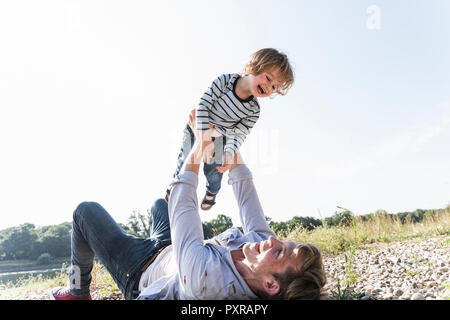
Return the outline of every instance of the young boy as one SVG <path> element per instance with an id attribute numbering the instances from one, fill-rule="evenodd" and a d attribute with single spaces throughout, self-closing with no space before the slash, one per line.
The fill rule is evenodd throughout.
<path id="1" fill-rule="evenodd" d="M 293 83 L 293 72 L 286 55 L 273 48 L 265 48 L 254 53 L 241 74 L 224 74 L 215 79 L 211 85 L 201 98 L 196 111 L 196 126 L 195 130 L 199 130 L 199 140 L 213 140 L 215 152 L 209 160 L 205 162 L 203 168 L 206 179 L 206 193 L 201 204 L 202 210 L 209 210 L 215 203 L 215 199 L 221 186 L 222 176 L 229 168 L 235 155 L 259 118 L 260 108 L 257 98 L 268 97 L 275 93 L 285 95 Z M 183 145 L 179 154 L 177 167 L 173 177 L 177 176 L 195 141 L 194 129 L 188 124 L 184 130 Z M 166 202 L 170 198 L 170 186 L 166 191 Z"/>

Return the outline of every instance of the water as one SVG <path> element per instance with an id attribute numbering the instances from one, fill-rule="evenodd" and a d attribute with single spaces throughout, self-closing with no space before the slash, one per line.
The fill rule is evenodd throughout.
<path id="1" fill-rule="evenodd" d="M 28 279 L 31 277 L 36 277 L 41 274 L 43 278 L 49 278 L 53 277 L 62 270 L 60 269 L 62 268 L 52 268 L 54 269 L 50 269 L 34 270 L 26 271 L 14 272 L 0 273 L 0 283 L 4 283 L 5 284 L 8 282 L 15 284 L 17 283 L 19 279 Z"/>

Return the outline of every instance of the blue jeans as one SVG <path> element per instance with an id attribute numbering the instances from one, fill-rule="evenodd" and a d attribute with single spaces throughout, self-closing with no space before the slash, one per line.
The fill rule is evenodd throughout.
<path id="1" fill-rule="evenodd" d="M 91 273 L 95 255 L 109 272 L 126 299 L 135 299 L 139 293 L 137 289 L 142 271 L 139 271 L 152 255 L 161 247 L 171 244 L 170 229 L 167 204 L 164 199 L 157 199 L 151 209 L 150 226 L 150 235 L 148 239 L 139 238 L 126 234 L 103 207 L 95 202 L 84 202 L 79 205 L 74 212 L 73 217 L 71 250 L 70 293 L 75 296 L 87 296 L 90 292 L 89 288 L 92 278 Z"/>
<path id="2" fill-rule="evenodd" d="M 203 168 L 204 174 L 206 178 L 206 189 L 210 192 L 214 194 L 218 193 L 221 187 L 221 183 L 223 174 L 218 172 L 216 168 L 222 165 L 223 151 L 224 146 L 226 142 L 226 138 L 224 136 L 220 137 L 212 137 L 214 143 L 215 151 L 211 160 L 210 163 L 204 163 Z M 187 124 L 183 132 L 183 142 L 178 158 L 177 165 L 173 178 L 177 176 L 181 170 L 185 161 L 191 150 L 195 142 L 195 136 L 192 130 L 188 124 Z M 166 191 L 167 194 L 170 194 L 170 188 L 168 187 Z"/>

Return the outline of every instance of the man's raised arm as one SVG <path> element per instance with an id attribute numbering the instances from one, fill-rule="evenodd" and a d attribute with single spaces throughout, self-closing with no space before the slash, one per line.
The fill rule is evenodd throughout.
<path id="1" fill-rule="evenodd" d="M 229 178 L 228 183 L 232 185 L 233 191 L 238 204 L 241 222 L 245 233 L 252 231 L 260 233 L 264 233 L 270 236 L 275 236 L 275 235 L 266 222 L 263 210 L 258 197 L 253 181 L 252 175 L 249 169 L 245 164 L 239 152 L 235 154 L 234 162 L 230 169 Z"/>
<path id="2" fill-rule="evenodd" d="M 168 211 L 171 231 L 171 236 L 175 259 L 177 264 L 179 281 L 184 292 L 186 298 L 195 298 L 199 296 L 201 289 L 201 282 L 208 258 L 209 253 L 203 242 L 204 238 L 201 220 L 198 211 L 198 204 L 196 191 L 198 183 L 198 173 L 203 154 L 214 145 L 210 142 L 205 142 L 201 143 L 196 138 L 196 142 L 186 160 L 182 172 L 175 179 L 172 183 L 172 189 L 168 207 Z"/>

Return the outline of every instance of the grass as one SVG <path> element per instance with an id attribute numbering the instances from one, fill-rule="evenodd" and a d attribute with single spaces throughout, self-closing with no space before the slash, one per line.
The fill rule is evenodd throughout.
<path id="1" fill-rule="evenodd" d="M 15 283 L 10 282 L 4 283 L 0 283 L 0 299 L 10 299 L 20 295 L 24 292 L 31 293 L 31 294 L 38 293 L 44 290 L 52 288 L 58 286 L 63 286 L 67 281 L 67 276 L 65 270 L 65 264 L 61 269 L 54 277 L 48 278 L 39 275 L 32 277 L 26 278 L 22 278 L 18 279 Z"/>
<path id="2" fill-rule="evenodd" d="M 354 217 L 350 226 L 330 227 L 326 225 L 318 227 L 313 230 L 308 230 L 304 228 L 298 228 L 282 238 L 302 242 L 310 242 L 316 244 L 321 250 L 324 255 L 329 255 L 334 256 L 355 248 L 358 248 L 368 244 L 382 242 L 388 243 L 392 242 L 437 235 L 450 235 L 450 211 L 445 214 L 433 215 L 428 216 L 420 223 L 414 223 L 410 222 L 402 223 L 399 218 L 381 214 L 375 216 L 370 220 L 364 221 L 358 216 Z"/>
<path id="3" fill-rule="evenodd" d="M 344 253 L 345 259 L 345 276 L 341 279 L 337 279 L 337 291 L 331 291 L 332 296 L 337 300 L 348 300 L 354 298 L 360 298 L 361 294 L 357 292 L 354 292 L 353 287 L 360 279 L 360 277 L 357 273 L 354 267 L 353 261 L 355 252 L 355 248 L 351 248 L 348 253 Z M 341 286 L 341 282 L 345 286 L 343 287 Z"/>
<path id="4" fill-rule="evenodd" d="M 68 279 L 67 266 L 64 264 L 59 272 L 54 276 L 50 278 L 43 277 L 40 275 L 28 278 L 24 278 L 20 279 L 14 283 L 10 282 L 4 283 L 0 283 L 0 300 L 12 299 L 22 296 L 25 291 L 29 294 L 40 294 L 45 291 L 48 291 L 53 288 L 59 286 L 68 286 Z M 94 262 L 92 273 L 91 292 L 97 291 L 100 294 L 118 290 L 118 287 L 108 272 L 100 263 Z"/>
<path id="5" fill-rule="evenodd" d="M 445 291 L 443 295 L 443 296 L 446 300 L 450 300 L 450 284 L 446 284 L 448 285 L 443 285 L 442 288 L 446 290 Z"/>

